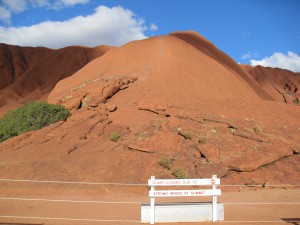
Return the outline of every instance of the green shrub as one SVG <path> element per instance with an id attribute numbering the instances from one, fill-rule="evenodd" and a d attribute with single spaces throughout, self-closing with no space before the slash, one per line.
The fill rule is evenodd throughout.
<path id="1" fill-rule="evenodd" d="M 172 164 L 172 160 L 169 158 L 165 156 L 163 156 L 158 162 L 158 164 L 162 166 L 163 168 L 168 170 L 170 169 Z"/>
<path id="2" fill-rule="evenodd" d="M 113 132 L 111 135 L 110 140 L 114 142 L 117 142 L 121 136 L 119 132 Z"/>
<path id="3" fill-rule="evenodd" d="M 206 137 L 204 136 L 200 136 L 199 139 L 199 143 L 201 144 L 205 144 L 206 142 Z"/>
<path id="4" fill-rule="evenodd" d="M 178 168 L 172 171 L 172 175 L 179 179 L 187 179 L 188 177 L 188 176 L 185 171 L 180 168 Z"/>
<path id="5" fill-rule="evenodd" d="M 0 142 L 4 141 L 12 137 L 17 136 L 24 133 L 28 131 L 37 130 L 59 121 L 64 121 L 72 114 L 68 110 L 61 106 L 49 104 L 45 102 L 30 102 L 15 110 L 9 111 L 4 117 L 0 119 Z"/>

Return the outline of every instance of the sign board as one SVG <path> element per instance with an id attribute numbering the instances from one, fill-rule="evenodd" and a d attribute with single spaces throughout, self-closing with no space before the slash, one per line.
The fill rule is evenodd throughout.
<path id="1" fill-rule="evenodd" d="M 170 197 L 193 196 L 212 196 L 212 220 L 217 222 L 217 196 L 221 194 L 221 190 L 216 188 L 220 183 L 220 179 L 215 175 L 213 175 L 212 178 L 206 179 L 155 179 L 155 176 L 152 176 L 148 181 L 148 186 L 152 187 L 149 192 L 150 202 L 150 224 L 155 224 L 155 197 Z M 206 186 L 212 186 L 212 189 L 200 190 L 155 190 L 155 186 L 201 186 L 199 185 Z"/>
<path id="2" fill-rule="evenodd" d="M 221 195 L 221 190 L 219 189 L 210 189 L 208 190 L 165 190 L 153 191 L 149 191 L 149 197 L 173 197 L 190 196 L 206 196 Z"/>
<path id="3" fill-rule="evenodd" d="M 206 185 L 214 185 L 212 184 L 219 185 L 220 183 L 220 179 L 218 178 L 213 178 L 209 179 L 152 179 L 154 180 L 149 179 L 148 182 L 148 186 L 189 186 Z"/>

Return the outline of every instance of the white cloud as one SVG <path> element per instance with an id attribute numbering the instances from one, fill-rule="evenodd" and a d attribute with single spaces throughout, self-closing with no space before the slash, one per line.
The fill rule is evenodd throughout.
<path id="1" fill-rule="evenodd" d="M 90 0 L 57 0 L 49 6 L 51 7 L 49 8 L 58 9 L 59 9 L 67 7 L 73 6 L 77 4 L 86 4 L 90 2 Z"/>
<path id="2" fill-rule="evenodd" d="M 10 21 L 12 15 L 16 13 L 20 13 L 25 11 L 29 9 L 31 7 L 46 7 L 50 9 L 62 9 L 66 7 L 70 7 L 79 4 L 86 4 L 90 2 L 90 0 L 56 0 L 52 1 L 48 0 L 0 0 L 0 20 L 1 20 L 6 23 Z"/>
<path id="3" fill-rule="evenodd" d="M 138 18 L 130 11 L 119 6 L 117 7 L 109 8 L 105 6 L 98 6 L 93 14 L 86 16 L 78 16 L 69 20 L 60 22 L 58 21 L 46 21 L 32 26 L 16 27 L 0 27 L 0 42 L 14 45 L 29 46 L 44 46 L 52 48 L 58 48 L 71 45 L 78 45 L 93 46 L 105 44 L 119 46 L 130 41 L 147 38 L 144 33 L 147 30 L 154 29 L 154 26 L 148 28 L 144 25 L 145 23 L 142 19 Z"/>
<path id="4" fill-rule="evenodd" d="M 31 5 L 34 7 L 45 7 L 50 6 L 50 2 L 49 4 L 48 0 L 29 0 Z"/>
<path id="5" fill-rule="evenodd" d="M 254 52 L 249 52 L 251 51 L 247 52 L 246 54 L 241 57 L 241 59 L 245 60 L 243 59 L 249 59 L 258 58 L 259 56 L 259 55 L 256 51 Z"/>
<path id="6" fill-rule="evenodd" d="M 272 67 L 276 67 L 290 70 L 296 72 L 300 72 L 300 56 L 293 52 L 289 51 L 287 55 L 285 55 L 282 53 L 274 53 L 272 56 L 268 57 L 263 58 L 265 59 L 259 60 L 250 60 L 252 66 L 261 65 L 261 66 Z"/>
<path id="7" fill-rule="evenodd" d="M 27 1 L 25 0 L 2 0 L 3 4 L 4 5 L 5 5 L 7 9 L 11 11 L 16 13 L 21 12 L 25 10 L 27 5 Z"/>
<path id="8" fill-rule="evenodd" d="M 152 23 L 149 28 L 149 29 L 153 31 L 157 31 L 158 29 L 157 25 L 156 25 Z"/>
<path id="9" fill-rule="evenodd" d="M 47 1 L 49 0 L 0 0 L 1 7 L 6 8 L 4 9 L 8 10 L 13 13 L 19 13 L 24 11 L 28 9 L 28 7 L 32 6 L 35 7 L 41 7 L 48 6 L 52 5 Z"/>
<path id="10" fill-rule="evenodd" d="M 7 21 L 11 18 L 11 14 L 10 10 L 7 9 L 1 6 L 0 7 L 0 20 Z"/>
<path id="11" fill-rule="evenodd" d="M 90 0 L 58 0 L 55 2 L 60 2 L 61 4 L 68 5 L 84 4 L 88 3 Z"/>

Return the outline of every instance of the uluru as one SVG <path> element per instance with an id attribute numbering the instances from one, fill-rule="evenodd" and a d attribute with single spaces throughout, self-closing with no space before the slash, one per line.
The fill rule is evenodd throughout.
<path id="1" fill-rule="evenodd" d="M 0 143 L 0 157 L 2 162 L 0 170 L 1 177 L 12 177 L 19 179 L 85 181 L 96 181 L 100 178 L 108 182 L 116 181 L 138 183 L 144 182 L 152 175 L 163 178 L 174 178 L 174 170 L 180 168 L 190 178 L 202 178 L 216 174 L 227 184 L 262 184 L 266 183 L 287 184 L 296 184 L 300 180 L 295 175 L 299 173 L 300 119 L 299 97 L 298 93 L 300 74 L 286 70 L 240 65 L 201 35 L 193 31 L 171 33 L 165 36 L 157 36 L 143 40 L 130 42 L 120 47 L 99 47 L 92 49 L 78 47 L 56 50 L 41 48 L 28 48 L 1 45 L 16 61 L 10 59 L 5 52 L 0 58 L 5 68 L 15 64 L 14 78 L 7 72 L 1 75 L 2 80 L 7 79 L 1 84 L 2 110 L 12 102 L 16 104 L 31 95 L 31 100 L 46 100 L 50 103 L 61 105 L 71 111 L 72 115 L 65 122 L 61 121 L 40 130 L 32 131 Z M 163 158 L 170 160 L 170 169 L 165 169 L 158 162 Z M 112 134 L 118 134 L 118 140 L 112 140 Z M 48 62 L 40 66 L 39 60 L 44 60 Z M 65 60 L 55 62 L 58 57 Z"/>

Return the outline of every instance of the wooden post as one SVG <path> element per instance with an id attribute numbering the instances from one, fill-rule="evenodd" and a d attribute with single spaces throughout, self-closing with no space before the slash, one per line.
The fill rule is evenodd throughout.
<path id="1" fill-rule="evenodd" d="M 217 221 L 217 196 L 215 195 L 213 195 L 212 200 L 212 220 L 213 222 Z M 217 178 L 217 175 L 213 175 L 212 178 L 213 190 L 215 190 L 217 188 L 215 182 Z"/>
<path id="2" fill-rule="evenodd" d="M 154 224 L 155 222 L 155 199 L 156 198 L 152 197 L 150 199 L 150 224 Z M 155 187 L 153 186 L 151 186 L 151 191 L 155 191 Z M 151 180 L 155 180 L 155 176 L 151 176 Z"/>

